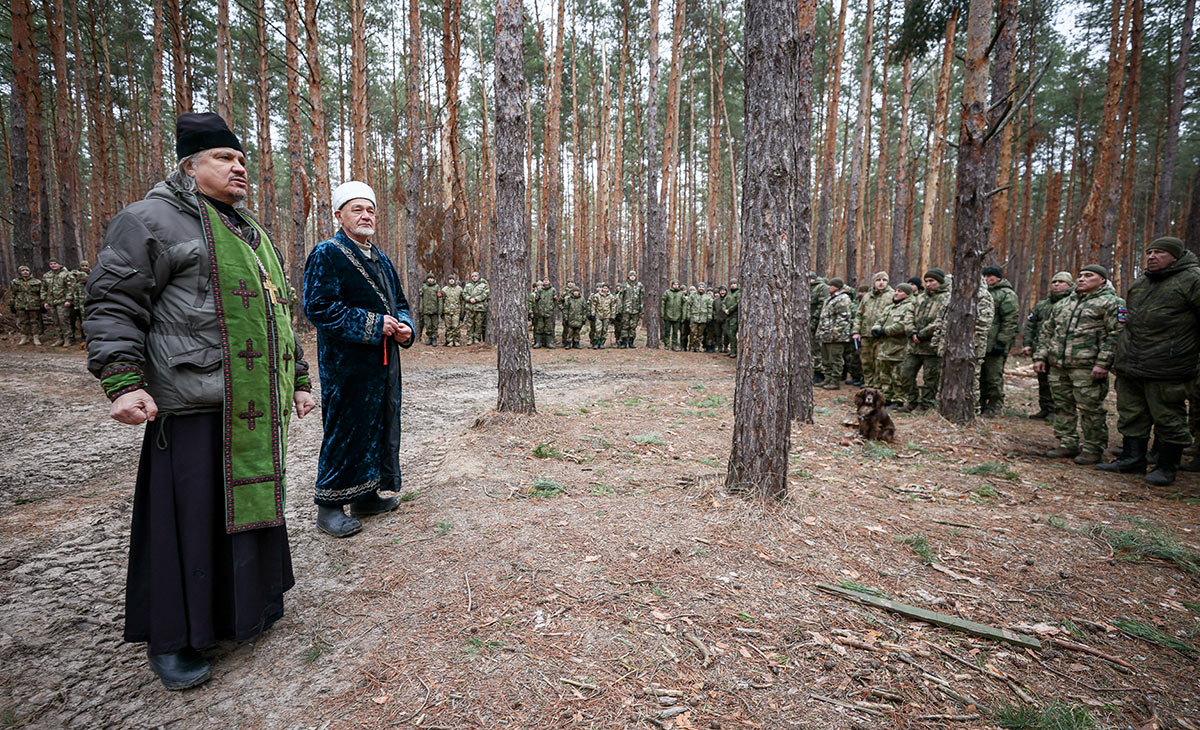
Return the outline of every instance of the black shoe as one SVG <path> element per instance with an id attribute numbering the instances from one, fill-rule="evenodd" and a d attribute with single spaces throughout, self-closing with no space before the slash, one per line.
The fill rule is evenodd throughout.
<path id="1" fill-rule="evenodd" d="M 618 348 L 621 349 L 626 349 L 627 347 L 626 342 L 624 338 L 622 338 L 618 340 Z"/>
<path id="2" fill-rule="evenodd" d="M 1027 417 L 1030 419 L 1044 420 L 1050 417 L 1051 413 L 1044 409 L 1043 409 L 1036 413 L 1030 414 Z"/>
<path id="3" fill-rule="evenodd" d="M 552 336 L 547 336 L 544 341 L 544 349 L 555 349 L 555 345 L 553 343 Z"/>
<path id="4" fill-rule="evenodd" d="M 634 337 L 629 337 L 631 338 L 627 338 L 628 348 L 629 349 L 636 349 L 636 345 L 634 343 Z"/>
<path id="5" fill-rule="evenodd" d="M 395 510 L 400 502 L 397 496 L 386 498 L 381 497 L 377 491 L 372 491 L 357 500 L 350 505 L 350 515 L 354 518 L 377 515 Z"/>
<path id="6" fill-rule="evenodd" d="M 535 338 L 534 342 L 532 345 L 532 349 L 538 349 L 542 347 L 542 338 L 539 336 Z"/>
<path id="7" fill-rule="evenodd" d="M 342 507 L 329 507 L 318 505 L 318 515 L 315 523 L 319 529 L 333 537 L 342 538 L 353 535 L 361 531 L 362 525 L 360 521 L 352 517 L 346 515 Z"/>
<path id="8" fill-rule="evenodd" d="M 606 348 L 605 344 L 602 342 L 597 345 L 597 349 L 601 349 L 601 350 Z"/>
<path id="9" fill-rule="evenodd" d="M 813 384 L 820 384 L 824 382 L 824 375 L 820 373 L 816 373 L 813 378 Z"/>
<path id="10" fill-rule="evenodd" d="M 1100 464 L 1094 467 L 1098 470 L 1113 473 L 1131 473 L 1144 474 L 1147 466 L 1146 454 L 1147 454 L 1148 439 L 1124 437 L 1121 455 L 1113 462 L 1106 464 Z"/>
<path id="11" fill-rule="evenodd" d="M 1146 482 L 1155 486 L 1168 486 L 1175 481 L 1184 445 L 1177 444 L 1161 443 L 1159 447 L 1159 457 L 1154 470 L 1144 478 Z"/>
<path id="12" fill-rule="evenodd" d="M 846 384 L 856 387 L 860 387 L 864 385 L 864 381 L 859 379 L 853 379 Z"/>
<path id="13" fill-rule="evenodd" d="M 179 651 L 160 654 L 148 654 L 149 663 L 151 668 L 159 678 L 167 690 L 183 690 L 197 686 L 211 679 L 211 665 L 193 648 L 186 648 Z"/>

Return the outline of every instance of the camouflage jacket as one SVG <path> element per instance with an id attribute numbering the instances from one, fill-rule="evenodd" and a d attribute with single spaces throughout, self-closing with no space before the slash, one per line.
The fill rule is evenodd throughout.
<path id="1" fill-rule="evenodd" d="M 552 285 L 551 287 L 540 287 L 531 295 L 532 299 L 531 311 L 537 316 L 546 317 L 553 317 L 558 307 L 558 292 Z"/>
<path id="2" fill-rule="evenodd" d="M 1127 312 L 1123 328 L 1117 338 L 1113 369 L 1124 376 L 1158 381 L 1179 382 L 1192 379 L 1195 375 L 1200 344 L 1200 263 L 1192 251 L 1186 251 L 1175 263 L 1157 272 L 1145 272 L 1133 281 L 1126 297 Z"/>
<path id="3" fill-rule="evenodd" d="M 420 314 L 427 315 L 436 315 L 441 313 L 441 289 L 435 284 L 426 284 L 421 286 L 418 296 L 419 300 L 418 310 Z"/>
<path id="4" fill-rule="evenodd" d="M 875 338 L 876 346 L 876 358 L 891 361 L 899 361 L 903 359 L 911 342 L 913 315 L 916 297 L 911 295 L 900 302 L 891 302 L 883 311 L 875 323 L 874 328 L 883 328 L 885 335 L 880 338 Z M 870 330 L 862 336 L 871 336 Z"/>
<path id="5" fill-rule="evenodd" d="M 54 305 L 61 305 L 70 301 L 74 288 L 74 278 L 69 270 L 61 268 L 56 272 L 49 271 L 42 277 L 42 297 L 43 303 Z"/>
<path id="6" fill-rule="evenodd" d="M 1035 304 L 1027 318 L 1027 322 L 1023 336 L 1023 343 L 1035 353 L 1040 347 L 1041 334 L 1044 330 L 1048 319 L 1054 306 L 1072 293 L 1074 289 L 1059 293 L 1053 292 L 1048 296 Z"/>
<path id="7" fill-rule="evenodd" d="M 825 279 L 819 277 L 810 287 L 810 309 L 811 327 L 815 330 L 819 321 L 822 308 L 825 302 L 829 297 L 828 290 L 828 286 Z"/>
<path id="8" fill-rule="evenodd" d="M 818 343 L 829 343 L 848 342 L 851 338 L 852 316 L 852 304 L 850 295 L 843 289 L 827 299 L 822 306 L 816 333 L 816 339 Z"/>
<path id="9" fill-rule="evenodd" d="M 741 290 L 737 289 L 728 292 L 723 301 L 723 307 L 727 313 L 727 320 L 731 320 L 737 322 L 739 315 L 739 309 Z"/>
<path id="10" fill-rule="evenodd" d="M 884 311 L 893 304 L 892 298 L 895 290 L 889 286 L 881 291 L 873 290 L 859 301 L 854 315 L 852 332 L 864 338 L 869 338 L 871 330 L 875 327 Z"/>
<path id="11" fill-rule="evenodd" d="M 683 319 L 684 305 L 687 294 L 682 289 L 676 290 L 668 288 L 662 295 L 660 302 L 660 306 L 659 313 L 661 318 L 671 321 L 679 321 Z"/>
<path id="12" fill-rule="evenodd" d="M 461 314 L 463 310 L 465 302 L 463 286 L 457 284 L 453 285 L 445 285 L 440 291 L 442 298 L 442 310 L 444 314 Z"/>
<path id="13" fill-rule="evenodd" d="M 1043 325 L 1038 348 L 1033 355 L 1034 361 L 1044 361 L 1061 368 L 1091 368 L 1096 365 L 1109 369 L 1112 365 L 1117 337 L 1123 328 L 1122 316 L 1125 303 L 1110 286 L 1103 286 L 1096 291 L 1083 294 L 1072 292 L 1055 304 Z"/>
<path id="14" fill-rule="evenodd" d="M 465 309 L 468 311 L 479 312 L 486 312 L 488 308 L 488 302 L 490 295 L 490 287 L 485 279 L 481 279 L 477 282 L 468 282 L 463 288 L 463 292 L 465 300 Z M 470 299 L 475 299 L 476 303 L 471 303 Z"/>
<path id="15" fill-rule="evenodd" d="M 621 285 L 618 304 L 619 312 L 625 314 L 640 314 L 643 310 L 644 286 L 640 281 L 631 282 L 627 281 Z"/>
<path id="16" fill-rule="evenodd" d="M 983 358 L 987 352 L 988 334 L 991 329 L 995 314 L 994 300 L 985 283 L 981 281 L 977 289 L 977 314 L 973 337 L 973 356 L 977 359 Z M 947 325 L 949 306 L 949 297 L 946 297 L 946 303 L 942 308 L 935 323 L 935 327 L 932 343 L 938 356 L 944 356 L 945 342 L 945 330 Z"/>
<path id="17" fill-rule="evenodd" d="M 911 351 L 917 355 L 929 356 L 938 354 L 933 342 L 933 337 L 938 317 L 944 307 L 948 304 L 950 287 L 947 283 L 934 290 L 928 290 L 917 296 L 913 308 L 912 334 L 918 338 L 919 343 L 914 343 Z"/>
<path id="18" fill-rule="evenodd" d="M 587 317 L 588 311 L 588 302 L 580 296 L 578 297 L 572 295 L 565 298 L 562 306 L 563 314 L 563 319 L 567 326 L 578 328 L 582 327 Z"/>
<path id="19" fill-rule="evenodd" d="M 1017 296 L 1011 285 L 1005 278 L 993 286 L 988 286 L 988 290 L 994 300 L 995 315 L 988 334 L 986 346 L 989 352 L 998 343 L 1003 345 L 1006 352 L 1014 346 L 1017 335 L 1019 323 L 1019 304 Z"/>
<path id="20" fill-rule="evenodd" d="M 686 315 L 687 321 L 694 323 L 707 323 L 712 319 L 713 297 L 707 291 L 703 293 L 689 294 L 686 307 Z"/>
<path id="21" fill-rule="evenodd" d="M 28 278 L 17 278 L 12 280 L 10 287 L 10 301 L 17 310 L 40 310 L 42 306 L 42 281 L 32 275 Z"/>
<path id="22" fill-rule="evenodd" d="M 82 309 L 86 294 L 86 284 L 91 272 L 80 270 L 76 270 L 71 272 L 73 280 L 73 285 L 71 298 L 73 305 L 82 311 Z"/>
<path id="23" fill-rule="evenodd" d="M 589 315 L 599 320 L 610 320 L 615 317 L 616 309 L 616 297 L 612 293 L 604 294 L 597 292 L 592 294 L 589 299 L 588 306 Z"/>
<path id="24" fill-rule="evenodd" d="M 713 304 L 711 321 L 715 323 L 723 325 L 727 315 L 725 314 L 724 307 L 724 298 L 726 297 L 719 294 L 713 294 Z"/>

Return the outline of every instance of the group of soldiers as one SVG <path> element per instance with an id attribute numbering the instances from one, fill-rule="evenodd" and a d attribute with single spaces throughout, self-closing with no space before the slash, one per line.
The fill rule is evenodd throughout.
<path id="1" fill-rule="evenodd" d="M 18 277 L 11 281 L 9 289 L 9 309 L 16 315 L 21 335 L 17 345 L 32 344 L 42 346 L 42 334 L 48 334 L 51 346 L 71 346 L 76 340 L 76 329 L 81 328 L 85 285 L 91 269 L 88 261 L 81 261 L 78 270 L 69 270 L 52 257 L 48 262 L 48 269 L 40 278 L 33 276 L 32 269 L 26 265 L 18 266 Z"/>
<path id="2" fill-rule="evenodd" d="M 664 346 L 676 351 L 723 353 L 732 358 L 737 357 L 737 339 L 740 298 L 741 294 L 737 280 L 733 278 L 728 286 L 721 285 L 710 288 L 703 282 L 683 288 L 678 280 L 671 280 L 669 288 L 661 295 L 659 315 L 662 321 Z"/>
<path id="3" fill-rule="evenodd" d="M 615 292 L 606 282 L 598 282 L 593 292 L 585 299 L 581 288 L 573 281 L 568 281 L 561 295 L 548 278 L 535 282 L 528 296 L 528 303 L 533 339 L 532 348 L 553 349 L 557 322 L 561 316 L 561 344 L 564 349 L 581 349 L 580 338 L 585 325 L 591 349 L 605 349 L 610 325 L 613 329 L 616 345 L 620 349 L 632 349 L 636 347 L 634 342 L 643 311 L 645 290 L 635 271 L 629 271 L 625 282 L 619 284 Z"/>
<path id="4" fill-rule="evenodd" d="M 427 275 L 418 293 L 417 312 L 421 320 L 422 331 L 427 345 L 436 346 L 440 324 L 444 331 L 443 345 L 456 347 L 462 345 L 462 333 L 464 322 L 467 330 L 467 345 L 483 342 L 486 336 L 488 306 L 490 295 L 489 283 L 477 272 L 473 272 L 464 286 L 454 274 L 447 276 L 445 285 L 439 286 L 433 273 Z"/>

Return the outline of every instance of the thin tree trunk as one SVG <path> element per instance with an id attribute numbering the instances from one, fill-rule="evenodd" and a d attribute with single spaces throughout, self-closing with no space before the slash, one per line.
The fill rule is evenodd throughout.
<path id="1" fill-rule="evenodd" d="M 1183 24 L 1180 49 L 1176 61 L 1174 78 L 1172 84 L 1163 155 L 1162 176 L 1155 202 L 1153 237 L 1157 238 L 1166 235 L 1169 229 L 1170 217 L 1170 205 L 1183 104 L 1185 100 L 1185 92 L 1193 27 L 1196 0 L 1185 0 Z M 1194 208 L 1191 217 L 1196 217 Z"/>
<path id="2" fill-rule="evenodd" d="M 1131 149 L 1136 149 L 1137 107 L 1136 101 L 1139 97 L 1142 49 L 1144 33 L 1143 10 L 1143 0 L 1134 0 L 1131 10 L 1131 45 L 1127 55 L 1126 86 L 1113 143 L 1119 148 L 1112 156 L 1109 185 L 1100 232 L 1101 239 L 1100 264 L 1112 269 L 1115 256 L 1118 223 L 1121 206 L 1123 188 L 1132 185 L 1132 180 L 1128 178 L 1132 168 L 1127 159 L 1124 163 L 1120 153 L 1125 129 L 1129 128 Z M 1122 175 L 1122 170 L 1126 170 L 1127 174 Z"/>
<path id="3" fill-rule="evenodd" d="M 165 177 L 165 158 L 163 144 L 162 104 L 163 100 L 163 75 L 162 70 L 164 55 L 163 37 L 164 33 L 163 0 L 153 0 L 153 37 L 151 63 L 151 75 L 149 123 L 150 164 L 147 172 L 149 181 L 155 182 Z"/>
<path id="4" fill-rule="evenodd" d="M 269 233 L 273 233 L 276 209 L 275 192 L 275 177 L 272 148 L 271 129 L 269 67 L 269 46 L 267 32 L 266 7 L 265 0 L 258 0 L 255 18 L 258 82 L 255 86 L 257 137 L 258 152 L 257 159 L 259 176 L 258 183 L 259 198 L 258 215 L 260 221 Z"/>
<path id="5" fill-rule="evenodd" d="M 812 424 L 814 412 L 812 378 L 812 346 L 809 323 L 811 290 L 807 280 L 807 272 L 810 267 L 812 242 L 811 237 L 812 199 L 811 183 L 812 111 L 812 84 L 817 0 L 798 0 L 797 70 L 796 173 L 795 206 L 793 212 L 794 235 L 791 248 L 793 257 L 790 285 L 792 302 L 790 330 L 791 334 L 789 372 L 789 415 L 792 420 Z"/>
<path id="6" fill-rule="evenodd" d="M 497 243 L 493 289 L 493 317 L 498 356 L 498 411 L 531 414 L 535 412 L 531 359 L 526 336 L 529 241 L 524 212 L 525 186 L 522 157 L 526 134 L 526 106 L 523 70 L 523 20 L 520 0 L 498 0 L 496 7 L 495 72 L 496 137 L 495 142 L 497 183 L 495 228 Z"/>
<path id="7" fill-rule="evenodd" d="M 13 237 L 14 259 L 18 265 L 28 265 L 40 271 L 43 262 L 35 257 L 34 198 L 31 186 L 31 173 L 36 171 L 36 152 L 32 163 L 30 150 L 36 137 L 36 127 L 39 116 L 38 110 L 34 107 L 34 95 L 38 84 L 37 51 L 34 38 L 32 12 L 29 0 L 11 0 L 13 90 L 10 95 L 11 117 L 10 169 L 12 173 Z"/>
<path id="8" fill-rule="evenodd" d="M 75 162 L 76 147 L 68 114 L 73 106 L 70 94 L 67 65 L 64 11 L 62 1 L 47 0 L 44 6 L 54 70 L 55 92 L 54 127 L 58 190 L 58 217 L 61 228 L 61 237 L 58 247 L 61 254 L 75 260 L 79 258 L 79 243 L 74 216 Z"/>
<path id="9" fill-rule="evenodd" d="M 644 127 L 646 179 L 645 191 L 646 201 L 644 248 L 641 277 L 646 287 L 646 301 L 656 305 L 667 285 L 667 255 L 666 236 L 660 203 L 659 191 L 658 102 L 658 12 L 659 0 L 650 0 L 650 30 L 648 60 L 649 67 L 647 93 L 647 102 Z M 657 316 L 645 316 L 647 335 L 647 347 L 655 348 L 659 346 L 660 326 Z"/>
<path id="10" fill-rule="evenodd" d="M 1015 65 L 1014 60 L 1018 17 L 1017 12 L 1017 0 L 999 0 L 997 17 L 998 31 L 992 54 L 989 124 L 996 125 L 1011 109 L 1013 104 L 1020 100 L 1011 99 Z M 1002 138 L 988 145 L 988 190 L 998 190 L 990 199 L 990 224 L 989 239 L 993 258 L 1003 263 L 1007 257 L 1008 239 L 1009 187 L 1013 125 L 1009 124 L 1004 128 Z"/>
<path id="11" fill-rule="evenodd" d="M 233 129 L 234 125 L 232 89 L 229 80 L 231 64 L 231 49 L 229 19 L 229 7 L 228 0 L 216 0 L 217 12 L 215 54 L 216 111 Z"/>
<path id="12" fill-rule="evenodd" d="M 1184 238 L 1186 248 L 1200 257 L 1200 166 L 1198 166 L 1191 182 L 1190 204 Z"/>
<path id="13" fill-rule="evenodd" d="M 872 268 L 876 271 L 887 269 L 889 260 L 888 249 L 885 242 L 890 240 L 890 230 L 887 223 L 893 211 L 888 199 L 888 176 L 890 141 L 889 137 L 891 116 L 888 107 L 889 82 L 888 74 L 891 57 L 890 45 L 890 24 L 892 16 L 892 0 L 888 0 L 885 11 L 883 60 L 881 72 L 881 103 L 879 131 L 879 158 L 876 174 L 876 189 L 871 209 L 873 220 L 871 230 L 870 243 L 874 250 L 874 258 Z"/>
<path id="14" fill-rule="evenodd" d="M 830 219 L 834 197 L 835 153 L 838 124 L 838 114 L 843 58 L 847 0 L 841 0 L 834 52 L 827 62 L 832 65 L 832 81 L 826 86 L 828 97 L 824 127 L 824 148 L 821 157 L 821 168 L 817 222 L 815 261 L 814 271 L 823 276 L 827 271 L 830 253 Z"/>
<path id="15" fill-rule="evenodd" d="M 408 0 L 408 29 L 409 51 L 407 55 L 406 99 L 409 169 L 405 202 L 405 262 L 408 291 L 413 295 L 419 291 L 421 276 L 418 248 L 418 230 L 422 168 L 422 132 L 420 110 L 420 90 L 422 46 L 420 10 L 420 0 Z M 420 337 L 419 326 L 413 337 Z"/>
<path id="16" fill-rule="evenodd" d="M 908 213 L 912 204 L 912 190 L 909 175 L 908 147 L 912 88 L 912 59 L 910 55 L 905 57 L 902 75 L 902 86 L 900 112 L 901 116 L 897 144 L 896 173 L 894 203 L 896 212 L 892 220 L 889 270 L 891 282 L 901 282 L 908 271 L 908 247 L 910 231 Z"/>
<path id="17" fill-rule="evenodd" d="M 289 245 L 280 247 L 290 252 L 289 276 L 291 285 L 297 293 L 297 311 L 303 311 L 303 278 L 306 255 L 305 232 L 309 209 L 309 202 L 303 156 L 303 133 L 300 97 L 299 58 L 299 0 L 284 0 L 285 10 L 286 55 L 288 142 L 291 200 L 290 199 L 291 228 Z M 297 317 L 293 325 L 304 330 L 308 328 L 306 317 Z"/>
<path id="18" fill-rule="evenodd" d="M 326 230 L 333 225 L 331 205 L 330 158 L 326 116 L 322 99 L 323 74 L 320 56 L 318 10 L 318 0 L 305 0 L 306 49 L 311 123 L 312 130 L 313 190 L 318 228 L 318 236 L 323 237 Z M 417 290 L 410 287 L 409 292 Z"/>
<path id="19" fill-rule="evenodd" d="M 185 12 L 181 4 L 182 0 L 167 0 L 168 24 L 171 37 L 172 49 L 175 106 L 177 115 L 192 111 L 192 91 L 188 69 L 188 50 L 186 42 L 187 33 L 186 29 L 187 21 Z"/>
<path id="20" fill-rule="evenodd" d="M 952 12 L 946 28 L 944 48 L 935 106 L 932 138 L 927 157 L 927 175 L 925 184 L 919 247 L 918 276 L 930 267 L 935 215 L 939 206 L 940 177 L 948 123 L 949 95 L 958 13 L 957 9 Z"/>
<path id="21" fill-rule="evenodd" d="M 686 0 L 675 0 L 672 31 L 672 50 L 669 70 L 666 106 L 666 115 L 663 139 L 662 177 L 662 191 L 660 195 L 660 204 L 666 211 L 665 233 L 667 250 L 678 268 L 681 261 L 676 226 L 678 203 L 678 171 L 680 119 L 680 87 L 683 62 L 682 45 Z"/>
<path id="22" fill-rule="evenodd" d="M 349 0 L 351 84 L 350 126 L 351 166 L 349 172 L 350 178 L 364 180 L 367 173 L 367 154 L 372 142 L 369 136 L 369 123 L 368 78 L 366 48 L 366 8 L 364 0 Z"/>
<path id="23" fill-rule="evenodd" d="M 858 112 L 854 128 L 849 176 L 846 187 L 847 194 L 845 247 L 846 263 L 845 281 L 850 286 L 856 286 L 858 278 L 858 260 L 860 232 L 863 224 L 863 199 L 866 180 L 864 146 L 868 134 L 867 123 L 871 108 L 873 53 L 874 0 L 867 0 L 864 27 L 864 42 L 858 104 Z"/>

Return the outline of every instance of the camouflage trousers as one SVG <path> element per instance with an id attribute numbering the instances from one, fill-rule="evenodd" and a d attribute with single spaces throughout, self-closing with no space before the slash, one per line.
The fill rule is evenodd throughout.
<path id="1" fill-rule="evenodd" d="M 436 314 L 430 314 L 421 314 L 421 327 L 423 335 L 436 341 L 438 335 L 439 321 L 439 316 Z"/>
<path id="2" fill-rule="evenodd" d="M 851 380 L 862 380 L 864 374 L 861 354 L 861 350 L 855 347 L 853 341 L 846 343 L 846 362 L 845 369 L 849 375 Z"/>
<path id="3" fill-rule="evenodd" d="M 461 313 L 455 312 L 443 314 L 444 334 L 445 344 L 461 344 L 462 335 L 461 320 Z"/>
<path id="4" fill-rule="evenodd" d="M 718 351 L 722 350 L 723 332 L 722 324 L 714 320 L 710 320 L 706 327 L 704 339 L 704 345 L 706 349 L 714 349 Z"/>
<path id="5" fill-rule="evenodd" d="M 689 350 L 694 351 L 702 349 L 705 330 L 708 323 L 700 322 L 690 322 Z"/>
<path id="6" fill-rule="evenodd" d="M 533 333 L 535 337 L 547 336 L 552 339 L 555 334 L 556 324 L 553 316 L 545 316 L 535 314 L 533 318 Z"/>
<path id="7" fill-rule="evenodd" d="M 1118 431 L 1127 438 L 1149 439 L 1152 427 L 1156 438 L 1163 443 L 1187 446 L 1192 442 L 1188 428 L 1186 402 L 1189 388 L 1189 381 L 1172 382 L 1152 381 L 1118 375 L 1116 381 L 1118 420 Z"/>
<path id="8" fill-rule="evenodd" d="M 65 341 L 70 342 L 73 338 L 71 319 L 71 313 L 72 307 L 68 304 L 49 304 L 48 317 L 50 325 L 47 329 L 49 335 L 60 337 Z"/>
<path id="9" fill-rule="evenodd" d="M 589 338 L 592 345 L 603 345 L 607 337 L 609 320 L 598 317 L 594 317 L 590 323 Z"/>
<path id="10" fill-rule="evenodd" d="M 682 322 L 679 320 L 664 319 L 661 320 L 663 329 L 662 342 L 664 348 L 669 348 L 676 351 L 680 346 L 680 341 L 682 326 Z"/>
<path id="11" fill-rule="evenodd" d="M 1040 412 L 1049 413 L 1054 413 L 1054 405 L 1049 380 L 1049 375 L 1046 373 L 1037 373 L 1038 389 L 1038 404 Z"/>
<path id="12" fill-rule="evenodd" d="M 562 343 L 564 347 L 568 347 L 573 343 L 577 343 L 580 338 L 580 333 L 581 327 L 573 327 L 565 322 L 562 333 Z"/>
<path id="13" fill-rule="evenodd" d="M 485 340 L 486 311 L 469 311 L 466 312 L 466 324 L 468 343 L 481 342 Z"/>
<path id="14" fill-rule="evenodd" d="M 822 369 L 827 382 L 838 383 L 841 379 L 841 375 L 845 366 L 847 343 L 843 342 L 822 342 L 820 346 Z"/>
<path id="15" fill-rule="evenodd" d="M 1007 354 L 989 354 L 984 356 L 980 376 L 980 410 L 989 413 L 1002 413 L 1005 398 L 1004 391 L 1004 370 Z"/>
<path id="16" fill-rule="evenodd" d="M 623 313 L 618 320 L 618 338 L 633 339 L 636 335 L 641 316 L 641 312 L 635 313 Z"/>
<path id="17" fill-rule="evenodd" d="M 876 354 L 877 341 L 868 336 L 860 339 L 860 346 L 858 352 L 861 364 L 862 379 L 867 387 L 874 387 L 883 390 L 880 384 Z"/>
<path id="18" fill-rule="evenodd" d="M 937 355 L 918 354 L 910 352 L 906 354 L 902 363 L 900 376 L 909 395 L 909 403 L 921 408 L 932 408 L 936 407 L 940 386 L 942 363 L 942 358 Z M 920 387 L 917 386 L 917 375 L 923 370 L 923 381 Z"/>
<path id="19" fill-rule="evenodd" d="M 871 382 L 865 383 L 869 386 L 878 388 L 884 395 L 886 401 L 904 403 L 908 402 L 912 398 L 901 375 L 902 360 L 875 359 L 874 375 L 876 384 L 872 386 Z"/>
<path id="20" fill-rule="evenodd" d="M 34 310 L 18 310 L 17 314 L 20 331 L 22 334 L 28 336 L 41 335 L 43 331 L 41 315 L 40 310 L 32 309 Z"/>
<path id="21" fill-rule="evenodd" d="M 738 319 L 735 317 L 728 317 L 724 323 L 726 341 L 728 345 L 730 354 L 736 356 L 737 352 L 738 339 Z"/>
<path id="22" fill-rule="evenodd" d="M 813 371 L 815 376 L 823 375 L 822 365 L 821 348 L 819 343 L 817 343 L 816 336 L 817 323 L 814 319 L 810 326 L 810 343 L 813 343 L 812 349 L 813 361 Z"/>
<path id="23" fill-rule="evenodd" d="M 1099 455 L 1107 448 L 1109 435 L 1106 423 L 1106 411 L 1103 404 L 1109 390 L 1108 377 L 1099 380 L 1091 378 L 1091 368 L 1065 368 L 1051 366 L 1048 373 L 1054 408 L 1053 430 L 1061 446 Z M 1077 425 L 1082 431 L 1082 440 L 1077 430 Z"/>

